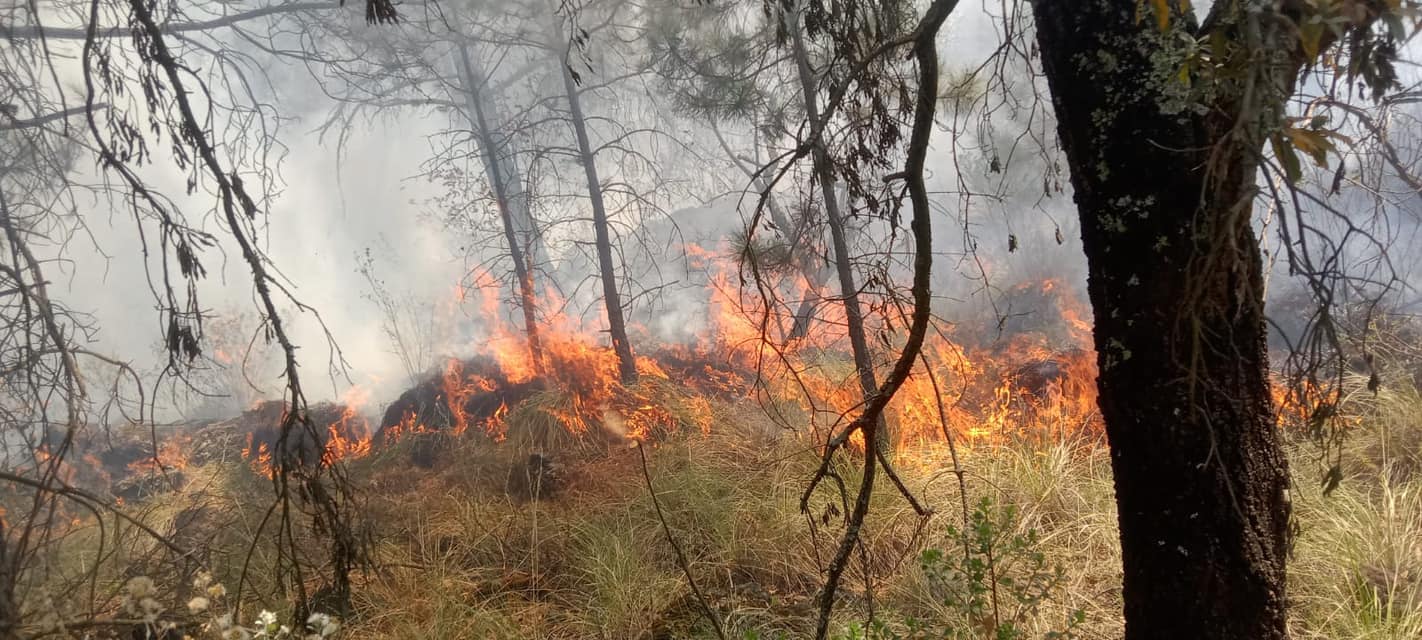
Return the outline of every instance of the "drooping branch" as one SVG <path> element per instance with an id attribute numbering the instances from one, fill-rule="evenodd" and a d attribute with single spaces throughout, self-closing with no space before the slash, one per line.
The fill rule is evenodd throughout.
<path id="1" fill-rule="evenodd" d="M 345 3 L 325 2 L 293 2 L 269 6 L 210 19 L 160 25 L 161 32 L 165 34 L 205 31 L 236 26 L 249 21 L 269 16 L 289 13 L 319 11 L 339 8 Z M 0 28 L 0 36 L 10 40 L 34 39 L 71 40 L 82 41 L 89 37 L 90 28 L 44 27 L 40 25 L 13 25 Z M 96 38 L 116 38 L 130 35 L 128 30 L 120 26 L 102 27 L 95 25 L 92 31 Z"/>
<path id="2" fill-rule="evenodd" d="M 266 334 L 283 349 L 287 410 L 283 413 L 275 449 L 273 482 L 280 519 L 277 523 L 279 564 L 297 596 L 296 617 L 303 620 L 308 604 L 291 513 L 293 497 L 314 510 L 309 513 L 316 531 L 330 536 L 330 577 L 335 597 L 344 603 L 349 593 L 349 575 L 358 555 L 348 507 L 349 489 L 339 468 L 301 459 L 296 447 L 287 445 L 300 438 L 321 439 L 309 417 L 297 360 L 297 351 L 276 305 L 279 294 L 305 312 L 311 309 L 296 301 L 277 278 L 256 237 L 255 221 L 262 211 L 235 169 L 225 166 L 203 120 L 198 117 L 193 98 L 210 98 L 205 86 L 191 87 L 187 78 L 193 73 L 174 54 L 152 6 L 144 0 L 129 0 L 135 53 L 146 67 L 142 75 L 155 127 L 162 124 L 174 140 L 174 151 L 180 162 L 192 162 L 197 172 L 215 183 L 218 215 L 227 234 L 235 241 L 251 277 Z M 97 141 L 105 168 L 118 174 L 137 195 L 133 201 L 153 205 L 164 219 L 166 235 L 169 226 L 181 230 L 173 215 L 129 166 L 128 156 L 113 151 L 100 133 L 91 107 L 88 111 L 90 129 Z M 93 62 L 98 56 L 98 2 L 92 2 L 82 59 L 87 90 L 86 104 L 94 105 Z M 190 283 L 206 274 L 197 261 L 197 250 L 212 243 L 212 236 L 203 236 L 200 244 L 179 245 L 177 259 Z M 169 336 L 169 351 L 180 351 L 190 360 L 200 352 L 200 332 Z M 239 581 L 235 605 L 240 606 L 243 577 Z M 327 485 L 327 477 L 335 479 L 334 487 Z M 102 64 L 99 74 L 111 72 Z M 190 298 L 196 290 L 189 284 Z"/>
<path id="3" fill-rule="evenodd" d="M 91 107 L 77 106 L 26 119 L 21 119 L 15 116 L 11 109 L 7 108 L 13 105 L 0 105 L 0 116 L 4 116 L 0 121 L 0 131 L 25 129 L 43 126 L 51 122 L 57 121 L 72 117 L 83 115 L 91 109 L 101 110 L 107 108 L 108 104 L 100 103 Z"/>

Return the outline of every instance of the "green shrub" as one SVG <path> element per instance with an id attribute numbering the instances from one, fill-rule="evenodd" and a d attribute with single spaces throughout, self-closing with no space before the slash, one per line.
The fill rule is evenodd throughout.
<path id="1" fill-rule="evenodd" d="M 836 640 L 904 640 L 953 639 L 1023 640 L 1028 637 L 1027 625 L 1035 620 L 1041 606 L 1060 593 L 1065 577 L 1064 568 L 1048 564 L 1035 528 L 1018 534 L 1018 514 L 1012 505 L 999 508 L 986 496 L 975 506 L 964 529 L 949 526 L 946 533 L 946 549 L 929 548 L 920 555 L 920 568 L 930 589 L 949 615 L 940 620 L 928 621 L 909 618 L 897 623 L 876 619 L 867 626 L 851 624 Z M 1076 637 L 1075 631 L 1085 620 L 1084 612 L 1077 610 L 1071 613 L 1062 628 L 1046 632 L 1045 638 L 1062 640 Z"/>

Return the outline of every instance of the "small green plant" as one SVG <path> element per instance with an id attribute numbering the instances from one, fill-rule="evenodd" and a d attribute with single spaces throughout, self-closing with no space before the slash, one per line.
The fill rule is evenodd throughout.
<path id="1" fill-rule="evenodd" d="M 774 632 L 773 635 L 762 635 L 761 631 L 753 630 L 745 630 L 741 637 L 741 640 L 787 640 L 788 636 L 785 632 L 781 631 Z"/>
<path id="2" fill-rule="evenodd" d="M 1042 606 L 1058 593 L 1064 580 L 1064 568 L 1050 565 L 1039 548 L 1040 540 L 1036 530 L 1017 533 L 1017 510 L 1010 505 L 999 508 L 986 496 L 976 505 L 963 530 L 950 526 L 946 532 L 947 550 L 935 548 L 925 550 L 920 556 L 920 567 L 935 598 L 950 614 L 940 620 L 928 621 L 909 618 L 896 625 L 877 619 L 866 625 L 852 624 L 835 640 L 980 640 L 1024 640 L 1029 637 L 1026 625 L 1037 617 Z M 1076 609 L 1068 617 L 1063 628 L 1046 632 L 1043 637 L 1049 640 L 1066 640 L 1077 637 L 1075 631 L 1085 620 L 1084 612 Z"/>

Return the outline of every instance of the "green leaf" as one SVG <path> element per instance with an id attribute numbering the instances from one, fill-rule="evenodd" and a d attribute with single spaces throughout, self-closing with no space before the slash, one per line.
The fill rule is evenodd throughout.
<path id="1" fill-rule="evenodd" d="M 1322 39 L 1325 32 L 1325 25 L 1321 21 L 1307 20 L 1299 27 L 1299 36 L 1300 44 L 1308 61 L 1316 60 L 1320 52 Z"/>
<path id="2" fill-rule="evenodd" d="M 1276 135 L 1271 138 L 1271 146 L 1275 155 L 1283 167 L 1287 181 L 1293 183 L 1298 182 L 1302 175 L 1300 163 L 1294 148 L 1283 135 Z"/>

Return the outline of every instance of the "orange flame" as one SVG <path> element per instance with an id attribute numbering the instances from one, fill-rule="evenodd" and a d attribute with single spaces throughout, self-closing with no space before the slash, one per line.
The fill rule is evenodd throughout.
<path id="1" fill-rule="evenodd" d="M 704 313 L 695 316 L 695 339 L 683 345 L 656 347 L 652 339 L 638 337 L 637 369 L 645 379 L 700 391 L 741 395 L 752 393 L 784 405 L 787 426 L 807 430 L 822 438 L 862 407 L 864 392 L 849 358 L 843 305 L 799 272 L 769 276 L 764 289 L 746 285 L 733 251 L 723 245 L 713 250 L 688 244 L 688 263 L 705 272 Z M 960 335 L 948 327 L 929 333 L 921 359 L 885 414 L 901 450 L 953 437 L 969 444 L 995 444 L 1018 438 L 1044 438 L 1099 431 L 1090 312 L 1062 280 L 1023 284 L 1014 291 L 1041 302 L 1046 327 L 1002 337 L 990 331 Z M 641 384 L 628 389 L 619 381 L 616 357 L 596 320 L 587 322 L 558 311 L 566 305 L 550 290 L 539 299 L 541 353 L 531 354 L 523 330 L 501 317 L 500 281 L 482 270 L 448 299 L 451 307 L 465 302 L 475 307 L 485 331 L 464 355 L 479 355 L 493 366 L 450 358 L 437 379 L 441 402 L 449 414 L 452 434 L 478 433 L 498 440 L 507 437 L 508 391 L 521 384 L 559 391 L 568 402 L 544 407 L 573 435 L 597 428 L 617 438 L 646 439 L 683 421 L 704 432 L 714 428 L 710 401 L 693 392 L 675 410 Z M 369 426 L 360 415 L 370 393 L 357 386 L 343 398 L 344 414 L 327 426 L 323 461 L 330 463 L 366 455 L 372 448 Z M 903 325 L 871 313 L 869 332 L 877 341 L 875 359 L 881 370 L 896 355 Z M 433 429 L 410 410 L 381 434 L 386 443 Z M 271 452 L 250 442 L 244 454 L 262 469 L 270 469 Z M 811 330 L 795 341 L 789 337 L 803 305 L 810 309 Z"/>

